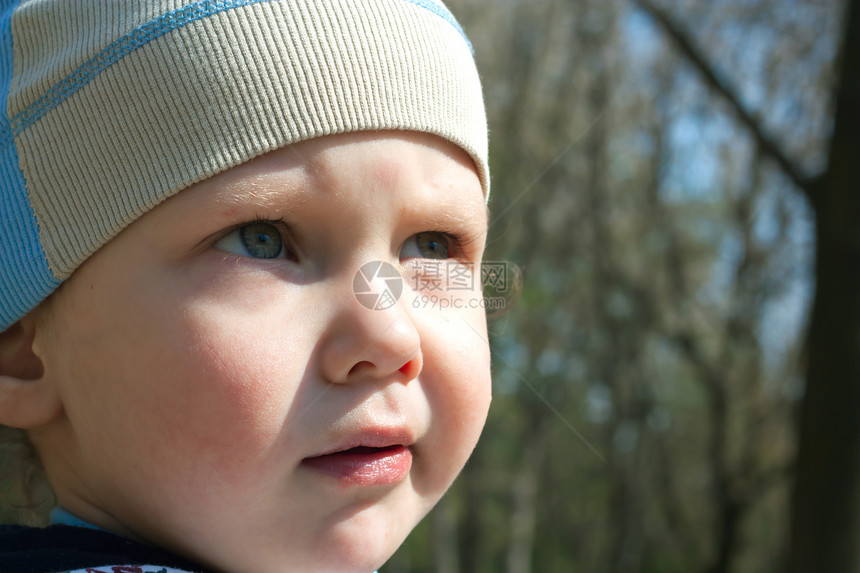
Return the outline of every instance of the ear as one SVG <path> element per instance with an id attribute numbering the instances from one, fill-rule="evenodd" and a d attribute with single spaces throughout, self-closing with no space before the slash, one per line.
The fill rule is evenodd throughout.
<path id="1" fill-rule="evenodd" d="M 34 319 L 28 315 L 0 334 L 0 424 L 23 429 L 32 429 L 46 424 L 58 414 L 61 408 L 59 396 L 52 384 L 45 380 L 43 363 L 34 348 L 37 325 Z"/>

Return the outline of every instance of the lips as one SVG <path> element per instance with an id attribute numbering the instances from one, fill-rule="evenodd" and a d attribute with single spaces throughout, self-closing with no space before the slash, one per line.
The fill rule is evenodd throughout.
<path id="1" fill-rule="evenodd" d="M 412 440 L 402 439 L 381 433 L 372 433 L 356 440 L 358 445 L 347 444 L 331 452 L 303 459 L 301 465 L 306 468 L 327 476 L 334 477 L 344 485 L 376 486 L 396 484 L 404 479 L 409 473 L 412 463 L 412 450 L 406 445 Z"/>

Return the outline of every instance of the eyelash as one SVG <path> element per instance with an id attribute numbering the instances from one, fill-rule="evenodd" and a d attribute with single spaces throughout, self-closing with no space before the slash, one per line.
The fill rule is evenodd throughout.
<path id="1" fill-rule="evenodd" d="M 211 243 L 216 249 L 220 249 L 218 245 L 229 237 L 234 233 L 238 233 L 244 228 L 255 225 L 268 225 L 274 228 L 277 232 L 282 245 L 282 250 L 289 251 L 294 253 L 292 237 L 289 231 L 289 224 L 282 219 L 271 219 L 259 216 L 241 222 L 232 226 L 215 236 Z M 230 252 L 222 249 L 226 253 Z"/>
<path id="2" fill-rule="evenodd" d="M 270 219 L 262 216 L 258 216 L 241 222 L 218 234 L 212 241 L 211 245 L 216 245 L 233 233 L 239 232 L 242 228 L 257 224 L 270 225 L 278 230 L 284 249 L 290 251 L 296 251 L 292 246 L 293 241 L 289 230 L 291 225 L 282 219 Z M 409 235 L 400 249 L 412 238 L 422 234 L 437 234 L 445 238 L 450 259 L 464 260 L 466 247 L 477 239 L 477 236 L 472 236 L 462 233 L 442 230 L 437 228 L 431 228 Z"/>
<path id="3" fill-rule="evenodd" d="M 446 238 L 448 247 L 450 251 L 450 258 L 455 259 L 459 259 L 463 258 L 463 249 L 475 239 L 470 239 L 459 233 L 437 229 L 429 229 L 415 233 L 406 239 L 408 240 L 414 236 L 426 233 L 431 234 L 438 234 Z"/>

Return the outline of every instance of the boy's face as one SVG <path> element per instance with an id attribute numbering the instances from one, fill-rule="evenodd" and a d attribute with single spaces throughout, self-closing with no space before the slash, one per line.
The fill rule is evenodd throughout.
<path id="1" fill-rule="evenodd" d="M 36 346 L 49 379 L 60 395 L 64 411 L 49 425 L 32 433 L 61 502 L 70 511 L 101 526 L 163 546 L 220 570 L 241 573 L 323 571 L 369 572 L 383 562 L 450 485 L 475 445 L 490 403 L 489 355 L 484 315 L 480 307 L 480 263 L 487 227 L 484 197 L 472 163 L 463 150 L 431 135 L 367 133 L 321 138 L 276 151 L 189 188 L 136 221 L 77 270 L 52 301 Z M 372 260 L 404 268 L 403 292 L 396 305 L 380 310 L 369 310 L 353 296 L 356 271 Z M 459 277 L 455 291 L 444 281 L 453 274 Z M 473 271 L 473 288 L 464 287 Z M 384 281 L 370 285 L 378 292 Z"/>

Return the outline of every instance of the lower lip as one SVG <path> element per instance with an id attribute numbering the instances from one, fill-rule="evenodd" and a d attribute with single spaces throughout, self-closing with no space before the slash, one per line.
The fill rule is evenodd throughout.
<path id="1" fill-rule="evenodd" d="M 381 449 L 360 448 L 304 459 L 302 465 L 326 475 L 330 475 L 348 484 L 365 486 L 390 485 L 400 482 L 408 475 L 412 464 L 412 454 L 408 447 L 402 446 L 395 446 Z"/>

